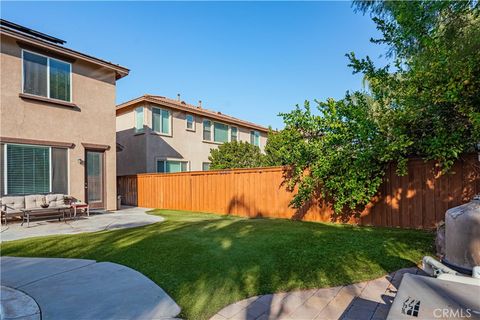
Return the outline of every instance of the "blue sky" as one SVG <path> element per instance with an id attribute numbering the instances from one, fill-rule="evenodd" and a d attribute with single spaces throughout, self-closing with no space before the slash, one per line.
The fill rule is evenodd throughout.
<path id="1" fill-rule="evenodd" d="M 1 17 L 65 40 L 67 47 L 128 67 L 131 71 L 130 75 L 117 83 L 117 103 L 148 93 L 175 98 L 178 92 L 184 101 L 194 104 L 201 99 L 204 107 L 274 128 L 283 128 L 282 119 L 276 115 L 280 112 L 287 112 L 305 100 L 333 98 L 341 98 L 347 90 L 362 89 L 361 75 L 352 75 L 345 53 L 353 51 L 359 56 L 370 55 L 374 61 L 383 62 L 381 57 L 385 49 L 368 41 L 379 34 L 370 18 L 354 11 L 349 2 L 9 2 L 1 1 Z"/>

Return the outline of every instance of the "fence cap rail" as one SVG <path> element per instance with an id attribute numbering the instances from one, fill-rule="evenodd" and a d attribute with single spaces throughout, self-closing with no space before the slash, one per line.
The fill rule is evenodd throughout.
<path id="1" fill-rule="evenodd" d="M 249 168 L 229 169 L 225 169 L 202 171 L 192 171 L 173 173 L 141 173 L 136 175 L 139 177 L 146 177 L 153 176 L 151 177 L 160 176 L 168 177 L 181 176 L 193 176 L 208 175 L 231 174 L 236 174 L 258 172 L 280 172 L 288 169 L 286 168 L 288 167 L 277 166 L 273 167 L 267 167 Z"/>

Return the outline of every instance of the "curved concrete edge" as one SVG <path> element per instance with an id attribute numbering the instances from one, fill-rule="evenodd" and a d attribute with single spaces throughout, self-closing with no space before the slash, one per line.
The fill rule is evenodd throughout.
<path id="1" fill-rule="evenodd" d="M 165 291 L 144 275 L 137 271 L 119 264 L 107 262 L 97 262 L 93 260 L 70 259 L 0 257 L 1 284 L 19 289 L 35 299 L 40 308 L 42 319 L 173 319 L 180 313 L 181 309 Z"/>
<path id="2" fill-rule="evenodd" d="M 92 212 L 89 217 L 80 216 L 76 219 L 68 219 L 64 222 L 53 222 L 45 220 L 36 220 L 31 222 L 29 228 L 20 225 L 20 223 L 11 223 L 0 230 L 0 243 L 3 242 L 42 236 L 75 234 L 111 230 L 132 228 L 145 226 L 164 221 L 163 217 L 146 213 L 154 209 L 135 207 L 124 208 L 124 209 L 111 212 L 106 212 L 98 213 Z"/>
<path id="3" fill-rule="evenodd" d="M 413 268 L 405 268 L 373 280 L 342 286 L 276 293 L 251 297 L 226 306 L 209 320 L 223 320 L 227 319 L 244 320 L 285 319 L 340 319 L 344 320 L 353 319 L 370 319 L 375 320 L 386 319 L 389 310 L 403 275 L 409 273 L 418 274 L 423 272 L 414 266 Z"/>
<path id="4" fill-rule="evenodd" d="M 25 293 L 19 290 L 2 285 L 0 288 L 0 319 L 5 320 L 41 320 L 40 308 L 34 299 Z"/>

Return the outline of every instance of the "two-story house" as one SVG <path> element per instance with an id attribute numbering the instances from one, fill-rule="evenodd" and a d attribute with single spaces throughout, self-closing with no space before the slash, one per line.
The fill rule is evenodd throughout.
<path id="1" fill-rule="evenodd" d="M 245 141 L 258 146 L 263 150 L 267 139 L 268 128 L 216 112 L 205 109 L 200 105 L 196 106 L 185 103 L 179 99 L 175 100 L 159 96 L 145 95 L 117 106 L 117 141 L 118 145 L 117 164 L 117 172 L 118 176 L 141 173 L 196 171 L 209 170 L 209 160 L 210 150 L 225 142 L 236 141 Z"/>
<path id="2" fill-rule="evenodd" d="M 129 69 L 64 47 L 65 41 L 7 21 L 2 20 L 0 29 L 1 45 L 0 63 L 1 71 L 0 110 L 0 195 L 13 195 L 63 193 L 89 203 L 91 208 L 116 209 L 116 156 L 115 101 L 116 81 L 128 75 Z"/>

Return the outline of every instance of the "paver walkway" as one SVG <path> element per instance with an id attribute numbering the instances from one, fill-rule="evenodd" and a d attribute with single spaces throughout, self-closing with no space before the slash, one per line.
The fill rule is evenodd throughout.
<path id="1" fill-rule="evenodd" d="M 18 223 L 11 223 L 1 226 L 0 241 L 8 241 L 32 237 L 62 234 L 73 234 L 87 232 L 92 232 L 106 230 L 136 227 L 163 221 L 162 217 L 148 214 L 145 212 L 152 209 L 134 207 L 127 207 L 127 208 L 111 212 L 91 213 L 89 217 L 84 216 L 80 216 L 76 219 L 67 219 L 66 222 L 55 220 L 35 220 L 30 223 L 30 227 L 22 226 Z"/>
<path id="2" fill-rule="evenodd" d="M 32 258 L 0 257 L 0 271 L 2 290 L 1 308 L 2 312 L 2 319 L 8 316 L 17 320 L 50 319 L 100 319 L 104 320 L 133 319 L 173 319 L 180 313 L 180 308 L 159 286 L 139 272 L 122 265 L 108 262 L 97 262 L 93 260 L 74 259 Z M 20 291 L 32 298 L 36 301 L 40 310 L 40 314 L 33 309 L 29 312 L 26 311 L 24 302 L 28 300 L 20 295 L 14 295 L 15 291 Z M 4 299 L 3 292 L 12 292 L 9 298 Z"/>
<path id="3" fill-rule="evenodd" d="M 376 320 L 385 319 L 404 273 L 424 273 L 419 268 L 406 268 L 378 279 L 345 286 L 280 293 L 257 296 L 237 302 L 226 307 L 213 316 L 210 320 L 223 320 L 227 319 L 244 320 L 287 319 L 317 319 L 328 320 L 333 319 L 354 320 Z"/>

